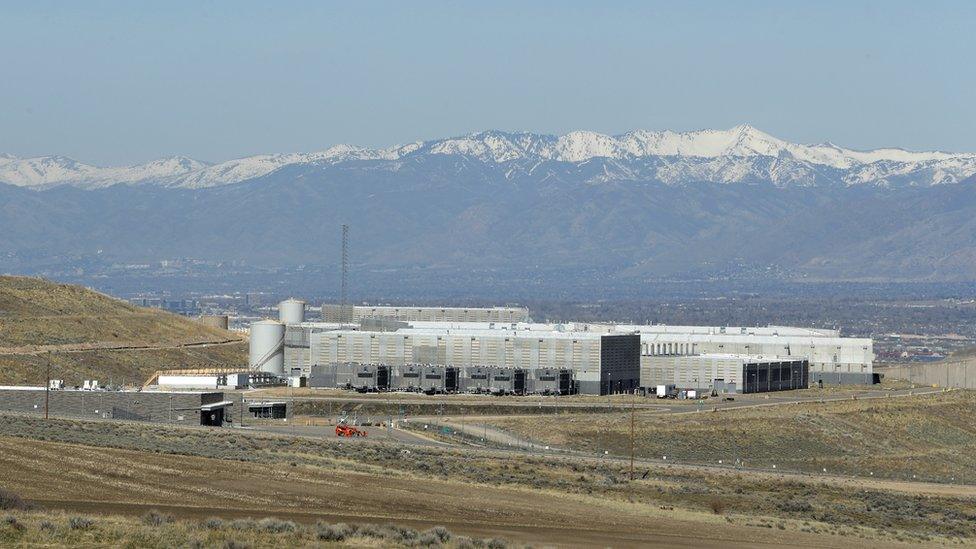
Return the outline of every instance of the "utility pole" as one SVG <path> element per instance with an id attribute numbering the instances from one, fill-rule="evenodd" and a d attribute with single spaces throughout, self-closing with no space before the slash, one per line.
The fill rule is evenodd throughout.
<path id="1" fill-rule="evenodd" d="M 635 449 L 635 404 L 636 394 L 632 388 L 631 409 L 630 441 L 630 480 L 634 481 L 634 471 Z"/>
<path id="2" fill-rule="evenodd" d="M 351 322 L 351 318 L 346 318 L 347 299 L 348 267 L 348 231 L 349 227 L 346 223 L 341 226 L 341 271 L 340 300 L 341 322 Z"/>
<path id="3" fill-rule="evenodd" d="M 51 364 L 50 351 L 47 356 L 46 378 L 47 380 L 45 392 L 45 419 L 49 419 L 49 398 L 51 382 L 51 377 L 50 372 L 51 368 Z"/>

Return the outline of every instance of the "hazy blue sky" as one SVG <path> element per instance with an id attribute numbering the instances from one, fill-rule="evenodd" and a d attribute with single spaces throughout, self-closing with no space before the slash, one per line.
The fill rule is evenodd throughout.
<path id="1" fill-rule="evenodd" d="M 98 164 L 138 162 L 177 154 L 213 161 L 256 153 L 320 150 L 338 142 L 378 146 L 490 129 L 524 130 L 559 133 L 581 128 L 616 134 L 635 128 L 684 130 L 750 123 L 778 137 L 801 142 L 831 141 L 850 147 L 900 146 L 913 149 L 976 150 L 976 2 L 846 2 L 589 2 L 379 2 L 184 2 L 0 2 L 0 151 L 21 155 L 63 154 Z"/>

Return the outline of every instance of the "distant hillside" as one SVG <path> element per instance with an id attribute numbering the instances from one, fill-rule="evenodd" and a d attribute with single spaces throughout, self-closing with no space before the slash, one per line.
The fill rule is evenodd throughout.
<path id="1" fill-rule="evenodd" d="M 522 273 L 544 291 L 553 285 L 547 273 L 558 272 L 561 282 L 591 283 L 597 267 L 601 283 L 637 283 L 648 278 L 706 278 L 734 263 L 800 280 L 878 280 L 976 281 L 976 180 L 933 186 L 816 185 L 780 187 L 762 179 L 733 185 L 706 181 L 674 185 L 656 180 L 624 180 L 613 160 L 597 159 L 581 164 L 563 162 L 489 163 L 462 156 L 437 155 L 400 161 L 352 161 L 341 164 L 284 166 L 269 175 L 237 184 L 199 189 L 120 185 L 91 191 L 66 186 L 40 191 L 0 184 L 0 272 L 35 273 L 63 269 L 77 257 L 79 269 L 94 264 L 151 264 L 167 258 L 198 258 L 210 261 L 234 261 L 256 268 L 304 265 L 335 265 L 339 254 L 339 224 L 350 223 L 356 270 L 410 273 L 420 269 L 487 270 Z"/>
<path id="2" fill-rule="evenodd" d="M 559 284 L 640 284 L 647 279 L 695 279 L 744 273 L 797 280 L 976 281 L 976 155 L 887 149 L 856 151 L 829 144 L 801 145 L 780 140 L 746 125 L 726 130 L 681 133 L 638 131 L 616 137 L 584 132 L 555 136 L 493 131 L 378 150 L 341 146 L 320 153 L 264 155 L 210 165 L 179 158 L 126 168 L 97 168 L 60 157 L 18 159 L 7 156 L 0 167 L 0 273 L 59 273 L 182 258 L 237 262 L 251 268 L 336 265 L 339 224 L 351 223 L 354 264 L 359 272 L 413 273 L 425 269 L 465 272 L 517 273 L 543 292 Z"/>
<path id="3" fill-rule="evenodd" d="M 85 379 L 99 379 L 104 385 L 110 381 L 136 383 L 157 369 L 219 365 L 237 365 L 245 363 L 246 346 L 237 334 L 203 325 L 186 318 L 159 310 L 141 308 L 81 287 L 54 283 L 36 278 L 0 276 L 0 383 L 36 383 L 44 379 L 44 368 L 49 358 L 57 367 L 52 377 L 65 379 L 70 385 Z"/>

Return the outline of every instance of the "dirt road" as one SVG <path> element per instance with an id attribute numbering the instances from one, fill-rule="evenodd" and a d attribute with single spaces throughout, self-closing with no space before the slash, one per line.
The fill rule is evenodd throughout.
<path id="1" fill-rule="evenodd" d="M 184 343 L 154 344 L 129 344 L 113 342 L 54 345 L 36 345 L 17 347 L 0 347 L 0 355 L 40 355 L 48 353 L 74 353 L 95 351 L 116 350 L 159 350 L 197 348 L 203 347 L 240 344 L 246 340 L 242 338 L 231 338 L 231 339 Z"/>

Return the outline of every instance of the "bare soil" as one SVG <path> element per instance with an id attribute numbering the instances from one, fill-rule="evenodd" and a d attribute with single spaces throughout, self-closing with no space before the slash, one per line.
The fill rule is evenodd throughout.
<path id="1" fill-rule="evenodd" d="M 737 547 L 758 546 L 845 546 L 843 538 L 818 536 L 729 523 L 720 517 L 701 513 L 656 509 L 587 497 L 401 476 L 304 467 L 271 468 L 248 463 L 4 438 L 0 438 L 0 484 L 47 508 L 83 513 L 140 515 L 152 507 L 186 518 L 270 516 L 308 522 L 317 520 L 394 523 L 418 526 L 443 525 L 455 532 L 477 536 L 502 536 L 523 543 L 551 543 L 563 546 L 613 545 L 617 547 L 660 546 Z"/>

